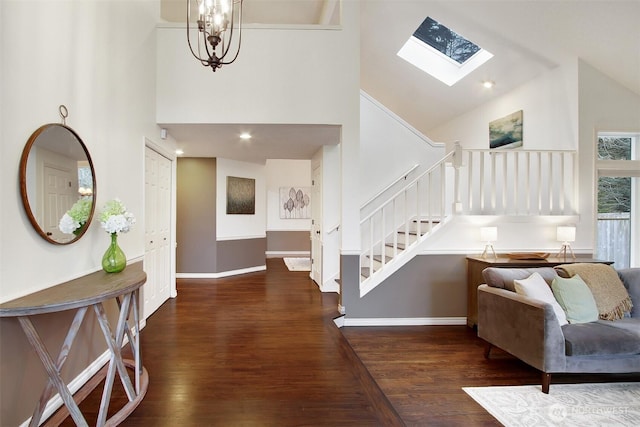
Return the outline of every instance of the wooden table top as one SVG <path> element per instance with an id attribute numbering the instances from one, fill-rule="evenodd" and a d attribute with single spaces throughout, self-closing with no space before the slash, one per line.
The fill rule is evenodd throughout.
<path id="1" fill-rule="evenodd" d="M 543 259 L 514 259 L 504 255 L 499 255 L 496 257 L 489 256 L 485 258 L 479 255 L 468 255 L 467 259 L 493 265 L 507 266 L 510 265 L 535 265 L 542 264 L 552 266 L 564 264 L 581 263 L 594 263 L 613 264 L 612 261 L 601 260 L 584 257 L 578 257 L 574 258 L 570 257 L 554 257 L 554 256 Z"/>
<path id="2" fill-rule="evenodd" d="M 146 281 L 146 274 L 143 269 L 143 262 L 140 261 L 127 266 L 121 273 L 107 273 L 101 270 L 76 279 L 71 280 L 37 292 L 0 304 L 0 317 L 14 317 L 63 311 L 91 305 L 132 291 L 143 285 Z"/>

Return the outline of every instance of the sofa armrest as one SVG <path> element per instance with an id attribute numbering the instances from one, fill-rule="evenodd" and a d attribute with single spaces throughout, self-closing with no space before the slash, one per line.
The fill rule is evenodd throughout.
<path id="1" fill-rule="evenodd" d="M 478 336 L 490 343 L 504 350 L 528 364 L 544 372 L 560 372 L 564 371 L 566 364 L 564 335 L 551 305 L 535 299 L 520 295 L 508 290 L 496 288 L 484 284 L 478 287 Z"/>
<path id="2" fill-rule="evenodd" d="M 617 271 L 620 278 L 624 285 L 627 289 L 632 301 L 633 307 L 631 311 L 631 317 L 635 318 L 640 317 L 640 268 L 630 268 L 628 269 L 622 269 Z"/>

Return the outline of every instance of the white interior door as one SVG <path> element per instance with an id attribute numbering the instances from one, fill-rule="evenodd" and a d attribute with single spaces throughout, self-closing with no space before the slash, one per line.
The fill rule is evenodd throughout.
<path id="1" fill-rule="evenodd" d="M 311 278 L 322 288 L 322 202 L 322 176 L 321 165 L 312 170 L 312 216 L 311 239 L 311 259 L 312 261 Z"/>
<path id="2" fill-rule="evenodd" d="M 143 315 L 145 320 L 170 297 L 170 268 L 171 258 L 170 249 L 171 201 L 171 161 L 147 146 L 145 154 L 145 253 L 144 265 L 147 276 L 147 281 L 143 288 Z"/>
<path id="3" fill-rule="evenodd" d="M 47 150 L 38 150 L 42 181 L 42 185 L 44 197 L 36 210 L 36 215 L 39 223 L 44 225 L 43 230 L 51 238 L 57 242 L 65 242 L 74 238 L 74 234 L 63 234 L 58 227 L 62 217 L 78 199 L 78 169 L 76 160 L 58 155 Z"/>

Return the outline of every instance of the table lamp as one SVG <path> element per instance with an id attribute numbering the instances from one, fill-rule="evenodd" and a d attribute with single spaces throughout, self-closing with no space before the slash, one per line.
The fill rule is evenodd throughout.
<path id="1" fill-rule="evenodd" d="M 563 243 L 560 250 L 557 255 L 558 258 L 562 254 L 565 259 L 567 258 L 567 249 L 570 253 L 572 258 L 574 259 L 576 258 L 573 252 L 569 242 L 575 241 L 576 230 L 576 226 L 557 226 L 557 240 Z"/>
<path id="2" fill-rule="evenodd" d="M 498 258 L 493 247 L 492 242 L 497 240 L 497 227 L 482 227 L 480 230 L 481 240 L 486 242 L 484 250 L 482 254 L 482 258 L 486 258 L 489 254 L 489 252 L 493 253 L 493 258 Z"/>

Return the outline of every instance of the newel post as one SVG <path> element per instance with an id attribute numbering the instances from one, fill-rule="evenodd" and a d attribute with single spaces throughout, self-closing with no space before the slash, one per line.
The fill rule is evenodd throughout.
<path id="1" fill-rule="evenodd" d="M 455 141 L 454 144 L 453 155 L 454 179 L 454 199 L 452 209 L 453 214 L 458 214 L 462 213 L 462 205 L 460 195 L 460 169 L 462 165 L 463 153 L 460 141 Z"/>

